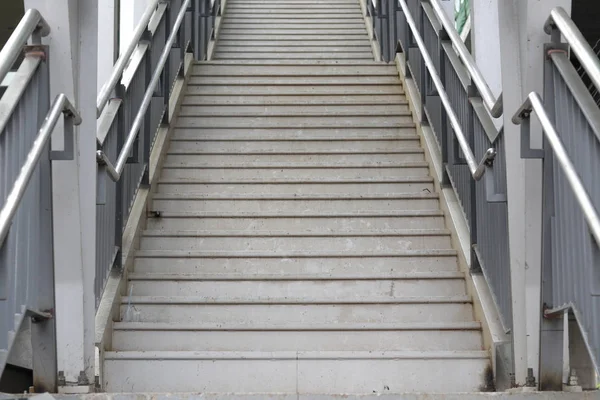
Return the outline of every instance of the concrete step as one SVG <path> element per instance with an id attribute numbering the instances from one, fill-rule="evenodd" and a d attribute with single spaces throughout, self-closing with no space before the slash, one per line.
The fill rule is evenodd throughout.
<path id="1" fill-rule="evenodd" d="M 152 210 L 163 212 L 215 212 L 229 209 L 241 212 L 258 212 L 265 211 L 287 213 L 299 213 L 334 212 L 340 210 L 344 210 L 348 212 L 373 210 L 382 211 L 387 210 L 391 211 L 400 210 L 431 210 L 439 208 L 439 201 L 436 195 L 428 198 L 427 194 L 419 198 L 415 196 L 403 196 L 383 198 L 370 197 L 350 199 L 338 198 L 334 196 L 326 196 L 311 199 L 299 197 L 295 199 L 282 195 L 278 200 L 275 195 L 268 198 L 243 199 L 237 196 L 207 196 L 172 194 L 160 193 L 154 196 L 152 203 Z"/>
<path id="2" fill-rule="evenodd" d="M 287 141 L 304 140 L 322 140 L 326 141 L 333 140 L 390 140 L 390 139 L 411 141 L 412 140 L 420 140 L 420 136 L 416 135 L 416 129 L 413 124 L 407 124 L 399 128 L 382 128 L 378 129 L 366 128 L 337 129 L 333 128 L 326 128 L 322 129 L 314 128 L 309 129 L 299 128 L 284 128 L 275 130 L 271 129 L 219 128 L 206 129 L 198 128 L 181 128 L 175 129 L 172 135 L 171 140 L 175 141 L 180 140 L 221 140 L 225 141 L 234 140 L 264 140 L 268 141 L 279 140 Z"/>
<path id="3" fill-rule="evenodd" d="M 309 255 L 322 249 L 332 252 L 338 252 L 349 251 L 353 252 L 368 251 L 387 253 L 407 250 L 452 249 L 451 238 L 449 232 L 434 230 L 415 230 L 390 232 L 383 236 L 376 235 L 372 232 L 354 232 L 343 235 L 337 232 L 330 234 L 318 234 L 310 233 L 289 235 L 274 231 L 233 232 L 227 231 L 220 235 L 215 231 L 145 231 L 140 240 L 140 250 L 199 251 L 238 251 L 287 253 L 300 252 L 305 252 Z"/>
<path id="4" fill-rule="evenodd" d="M 307 212 L 283 212 L 279 210 L 253 211 L 212 211 L 176 212 L 157 209 L 160 213 L 160 217 L 148 219 L 148 229 L 163 230 L 275 230 L 284 225 L 288 232 L 351 232 L 355 230 L 370 230 L 374 231 L 390 229 L 439 229 L 444 228 L 444 216 L 438 209 L 428 210 L 351 211 L 344 210 Z M 251 197 L 245 193 L 241 195 Z"/>
<path id="5" fill-rule="evenodd" d="M 328 27 L 314 28 L 289 28 L 283 27 L 276 29 L 269 29 L 257 27 L 255 28 L 239 28 L 232 26 L 223 26 L 220 30 L 220 35 L 232 36 L 236 37 L 245 36 L 250 38 L 257 35 L 260 36 L 270 36 L 274 38 L 278 36 L 291 36 L 295 38 L 310 35 L 324 37 L 329 35 L 351 37 L 357 37 L 364 38 L 368 37 L 366 28 L 334 28 Z M 224 43 L 221 39 L 218 43 Z M 333 63 L 333 60 L 328 61 Z"/>
<path id="6" fill-rule="evenodd" d="M 254 279 L 207 280 L 200 277 L 189 276 L 183 277 L 178 275 L 144 276 L 137 275 L 129 280 L 130 289 L 133 296 L 201 296 L 213 299 L 220 299 L 224 300 L 237 298 L 254 299 L 284 298 L 310 301 L 314 297 L 329 300 L 359 300 L 364 297 L 387 299 L 423 296 L 459 296 L 466 295 L 464 277 L 441 277 L 431 276 L 426 279 L 393 279 L 389 278 L 375 279 L 344 279 L 338 280 L 334 278 L 311 280 L 307 279 L 297 280 L 277 279 L 260 280 Z"/>
<path id="7" fill-rule="evenodd" d="M 335 75 L 305 76 L 211 76 L 203 75 L 205 76 L 191 76 L 189 83 L 191 85 L 205 85 L 209 86 L 216 85 L 237 86 L 258 85 L 299 86 L 314 85 L 325 85 L 330 86 L 343 85 L 376 85 L 399 84 L 399 80 L 398 76 L 390 75 L 373 75 L 375 76 L 364 75 L 359 77 L 355 76 Z"/>
<path id="8" fill-rule="evenodd" d="M 256 15 L 232 14 L 227 13 L 225 17 L 222 19 L 223 27 L 248 28 L 262 27 L 267 28 L 298 28 L 311 27 L 352 28 L 361 29 L 365 28 L 364 19 L 359 13 L 350 14 L 341 14 L 339 18 L 332 18 L 331 15 L 321 14 L 302 14 L 296 15 L 292 14 L 282 15 L 267 15 L 257 18 Z"/>
<path id="9" fill-rule="evenodd" d="M 283 128 L 340 128 L 371 127 L 375 129 L 379 127 L 390 128 L 398 128 L 403 127 L 413 122 L 411 113 L 399 111 L 397 115 L 393 116 L 316 116 L 312 117 L 309 115 L 298 116 L 258 117 L 231 116 L 225 117 L 200 117 L 182 116 L 178 117 L 176 126 L 180 128 L 272 128 L 276 129 Z"/>
<path id="10" fill-rule="evenodd" d="M 273 168 L 241 168 L 217 169 L 213 168 L 207 169 L 198 168 L 193 166 L 187 167 L 180 166 L 163 168 L 161 178 L 165 180 L 175 179 L 180 180 L 195 180 L 201 177 L 210 176 L 211 180 L 218 181 L 235 182 L 248 181 L 252 182 L 258 180 L 303 179 L 310 180 L 317 176 L 322 178 L 343 179 L 379 178 L 390 179 L 408 177 L 429 177 L 429 166 L 417 165 L 413 166 L 407 165 L 397 168 L 294 168 L 279 167 Z"/>
<path id="11" fill-rule="evenodd" d="M 296 54 L 322 52 L 328 52 L 334 55 L 337 53 L 367 53 L 372 51 L 371 46 L 366 44 L 358 45 L 345 45 L 347 46 L 332 43 L 325 45 L 292 46 L 288 46 L 284 44 L 277 46 L 263 46 L 255 45 L 233 46 L 228 44 L 222 44 L 217 47 L 217 52 L 223 52 L 230 53 L 241 52 L 245 53 L 250 52 L 256 52 L 267 53 L 271 52 Z"/>
<path id="12" fill-rule="evenodd" d="M 254 85 L 240 86 L 218 85 L 189 85 L 186 90 L 188 95 L 198 95 L 205 96 L 209 95 L 262 96 L 279 96 L 290 95 L 297 96 L 318 95 L 341 96 L 368 95 L 404 95 L 404 88 L 400 85 L 363 85 L 358 82 L 352 85 L 326 86 L 328 85 L 301 85 L 293 86 L 271 85 Z"/>
<path id="13" fill-rule="evenodd" d="M 404 323 L 447 322 L 473 322 L 473 312 L 470 298 L 466 296 L 450 297 L 387 298 L 366 298 L 336 301 L 314 298 L 309 301 L 283 298 L 254 299 L 232 298 L 225 300 L 217 300 L 204 297 L 178 297 L 135 296 L 122 298 L 121 313 L 124 316 L 128 306 L 135 310 L 137 322 L 152 322 L 178 324 L 193 324 L 199 321 L 206 323 L 249 324 L 287 324 L 291 326 L 300 324 L 347 323 L 387 323 L 391 321 L 400 321 Z"/>
<path id="14" fill-rule="evenodd" d="M 416 139 L 398 139 L 372 140 L 326 140 L 310 140 L 306 139 L 292 140 L 210 140 L 182 139 L 171 141 L 167 154 L 198 154 L 202 153 L 211 154 L 242 153 L 246 154 L 251 153 L 272 153 L 276 154 L 287 153 L 314 153 L 325 152 L 338 153 L 350 151 L 369 153 L 400 149 L 420 148 L 420 141 Z M 269 122 L 269 118 L 265 117 L 264 121 L 259 122 L 265 124 Z M 244 120 L 242 116 L 237 118 Z"/>
<path id="15" fill-rule="evenodd" d="M 227 258 L 189 257 L 185 255 L 162 252 L 162 253 L 138 251 L 135 260 L 135 273 L 207 274 L 226 276 L 242 274 L 248 279 L 257 275 L 277 275 L 289 277 L 310 275 L 344 277 L 367 277 L 378 275 L 394 276 L 408 274 L 439 273 L 455 273 L 458 269 L 456 254 L 446 251 L 440 251 L 410 255 L 404 254 L 393 257 L 363 257 L 354 258 L 341 256 L 333 258 L 271 258 L 267 257 L 246 259 L 233 257 Z"/>
<path id="16" fill-rule="evenodd" d="M 196 105 L 197 106 L 212 106 L 216 107 L 227 106 L 277 106 L 281 107 L 288 106 L 335 106 L 360 105 L 363 109 L 375 105 L 400 106 L 405 106 L 409 103 L 403 95 L 377 95 L 331 96 L 324 95 L 310 96 L 275 95 L 273 96 L 235 96 L 237 95 L 223 96 L 216 95 L 208 96 L 202 96 L 188 95 L 183 98 L 182 104 L 186 106 Z"/>
<path id="17" fill-rule="evenodd" d="M 302 116 L 319 117 L 326 117 L 335 115 L 336 117 L 347 116 L 394 116 L 405 115 L 410 112 L 408 104 L 396 105 L 372 105 L 368 106 L 364 105 L 295 105 L 284 106 L 274 105 L 261 105 L 253 106 L 247 105 L 239 106 L 217 105 L 184 105 L 180 107 L 179 115 L 187 117 L 191 116 L 214 117 L 261 117 L 265 116 L 272 117 Z"/>
<path id="18" fill-rule="evenodd" d="M 230 16 L 235 14 L 248 15 L 253 15 L 259 18 L 274 15 L 287 14 L 293 17 L 297 15 L 302 15 L 306 14 L 313 15 L 334 15 L 332 16 L 361 13 L 361 7 L 357 4 L 337 4 L 333 6 L 329 4 L 313 4 L 309 7 L 298 4 L 282 4 L 276 3 L 270 4 L 268 9 L 258 8 L 254 4 L 236 3 L 228 5 L 226 15 Z"/>
<path id="19" fill-rule="evenodd" d="M 215 54 L 215 59 L 236 59 L 240 60 L 249 59 L 279 59 L 300 60 L 309 58 L 310 59 L 325 59 L 329 60 L 340 59 L 345 59 L 349 60 L 360 59 L 366 60 L 374 58 L 372 54 L 368 52 L 349 53 L 347 52 L 332 53 L 327 51 L 317 52 L 294 53 L 288 52 L 265 52 L 261 53 L 249 51 L 245 52 L 223 52 L 217 51 Z"/>
<path id="20" fill-rule="evenodd" d="M 399 76 L 395 66 L 387 64 L 378 64 L 374 63 L 367 65 L 357 65 L 346 63 L 342 65 L 337 64 L 325 65 L 312 65 L 308 64 L 290 65 L 273 65 L 267 64 L 263 65 L 255 64 L 250 65 L 242 64 L 227 64 L 217 61 L 195 63 L 192 70 L 192 76 L 221 76 L 268 77 L 285 76 L 292 77 L 305 76 L 303 77 L 327 76 L 331 77 L 337 75 L 353 77 L 372 76 Z M 306 42 L 303 46 L 308 46 L 317 43 L 330 43 L 333 41 L 329 38 L 325 40 L 298 41 L 289 39 L 281 42 L 289 46 L 296 46 Z M 365 39 L 358 40 L 347 41 L 349 45 L 353 45 L 357 42 L 369 41 Z M 239 42 L 244 45 L 256 42 L 244 40 Z M 272 45 L 279 42 L 273 40 L 267 40 L 266 43 Z M 228 46 L 238 45 L 235 42 L 227 41 Z M 338 43 L 339 39 L 334 42 Z"/>
<path id="21" fill-rule="evenodd" d="M 193 180 L 159 180 L 158 185 L 158 191 L 165 193 L 234 194 L 247 194 L 264 193 L 279 194 L 296 192 L 300 194 L 326 194 L 343 193 L 366 194 L 377 194 L 393 192 L 402 193 L 408 192 L 412 193 L 425 191 L 430 192 L 434 191 L 433 179 L 429 178 L 422 178 L 414 179 L 400 178 L 393 180 L 369 180 L 365 179 L 357 180 L 322 180 L 314 179 L 309 181 L 305 180 L 257 180 L 253 182 L 243 181 L 213 181 L 209 176 L 204 179 Z"/>
<path id="22" fill-rule="evenodd" d="M 482 349 L 481 326 L 476 322 L 408 324 L 400 323 L 368 324 L 306 324 L 294 326 L 257 325 L 199 324 L 174 326 L 170 324 L 118 322 L 114 326 L 114 332 L 111 351 L 270 351 L 404 351 L 408 350 L 431 351 L 476 351 Z"/>
<path id="23" fill-rule="evenodd" d="M 341 47 L 366 46 L 370 46 L 370 41 L 366 38 L 361 38 L 357 39 L 345 39 L 331 40 L 327 39 L 319 40 L 315 39 L 311 40 L 294 40 L 290 39 L 286 40 L 243 40 L 243 39 L 223 41 L 219 46 L 224 47 L 240 48 L 247 47 L 267 47 L 271 48 L 276 47 L 286 47 L 290 49 L 294 49 L 298 47 L 316 47 L 320 48 Z M 254 75 L 245 71 L 244 75 Z"/>
<path id="24" fill-rule="evenodd" d="M 485 371 L 489 366 L 488 352 L 478 351 L 435 352 L 308 352 L 290 351 L 281 352 L 106 352 L 106 370 L 104 382 L 108 391 L 117 392 L 138 392 L 143 391 L 162 392 L 220 392 L 263 393 L 267 392 L 340 394 L 384 392 L 389 393 L 420 392 L 436 393 L 476 392 L 485 383 Z"/>
<path id="25" fill-rule="evenodd" d="M 253 33 L 252 35 L 240 36 L 235 33 L 228 33 L 221 31 L 219 35 L 219 43 L 238 41 L 250 42 L 263 41 L 275 42 L 284 41 L 299 41 L 306 40 L 313 41 L 318 40 L 322 41 L 353 40 L 369 40 L 365 32 L 360 32 L 348 34 L 329 34 L 325 36 L 309 32 L 293 34 L 263 34 Z M 373 61 L 362 62 L 362 65 L 372 65 L 376 63 Z M 315 61 L 305 60 L 303 64 L 315 64 Z M 216 60 L 207 61 L 202 62 L 199 64 L 212 63 L 216 61 Z M 265 61 L 259 61 L 254 64 L 263 64 Z M 230 64 L 240 64 L 235 62 L 230 62 Z M 329 64 L 334 64 L 334 62 L 326 62 Z M 291 64 L 288 62 L 284 62 L 283 64 Z M 224 63 L 224 61 L 217 61 L 220 63 Z M 268 62 L 272 64 L 273 60 Z M 293 64 L 298 64 L 298 62 L 294 62 Z"/>
<path id="26" fill-rule="evenodd" d="M 172 164 L 207 163 L 214 166 L 232 165 L 242 165 L 246 163 L 275 163 L 284 164 L 288 162 L 292 164 L 310 164 L 319 163 L 323 164 L 328 162 L 336 164 L 353 165 L 364 165 L 368 163 L 422 162 L 425 161 L 424 154 L 422 149 L 403 148 L 394 151 L 376 152 L 351 152 L 353 151 L 339 152 L 304 153 L 298 152 L 276 153 L 229 153 L 223 154 L 202 152 L 198 152 L 191 154 L 167 154 L 165 163 Z"/>

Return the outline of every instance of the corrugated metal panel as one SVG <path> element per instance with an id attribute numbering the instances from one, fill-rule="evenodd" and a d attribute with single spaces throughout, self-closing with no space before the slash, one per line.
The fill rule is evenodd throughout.
<path id="1" fill-rule="evenodd" d="M 31 178 L 8 235 L 4 243 L 0 245 L 0 350 L 8 349 L 12 337 L 22 321 L 25 309 L 37 309 L 38 285 L 43 284 L 38 278 L 44 270 L 44 275 L 53 270 L 51 196 L 51 172 L 49 156 L 49 146 L 39 162 L 38 166 Z M 28 154 L 37 135 L 40 126 L 50 107 L 48 93 L 49 89 L 46 71 L 47 65 L 43 64 L 38 68 L 17 105 L 4 131 L 0 132 L 0 204 L 3 205 Z"/>
<path id="2" fill-rule="evenodd" d="M 552 163 L 553 181 L 552 193 L 546 193 L 554 196 L 553 222 L 551 229 L 552 307 L 558 307 L 571 301 L 577 309 L 582 324 L 587 332 L 597 363 L 600 364 L 600 250 L 591 235 L 580 208 L 560 166 L 554 159 Z M 563 143 L 596 209 L 600 211 L 600 181 L 597 176 L 600 169 L 600 141 L 590 126 L 559 72 L 554 69 L 554 80 L 556 127 Z M 551 151 L 546 147 L 547 155 Z"/>

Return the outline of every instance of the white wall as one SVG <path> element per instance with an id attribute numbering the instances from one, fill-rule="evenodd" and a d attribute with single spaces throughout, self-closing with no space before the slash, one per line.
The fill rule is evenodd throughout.
<path id="1" fill-rule="evenodd" d="M 502 88 L 500 62 L 500 34 L 498 14 L 498 0 L 472 0 L 472 49 L 475 60 L 490 88 L 496 97 L 502 92 Z"/>
<path id="2" fill-rule="evenodd" d="M 120 52 L 122 53 L 127 47 L 131 39 L 131 36 L 140 19 L 151 0 L 122 0 L 121 3 L 120 40 Z"/>

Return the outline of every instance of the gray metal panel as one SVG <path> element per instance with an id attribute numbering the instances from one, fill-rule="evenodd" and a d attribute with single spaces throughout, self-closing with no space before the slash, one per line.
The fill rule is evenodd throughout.
<path id="1" fill-rule="evenodd" d="M 555 161 L 551 163 L 553 178 L 553 191 L 547 195 L 553 195 L 554 204 L 551 232 L 552 297 L 550 301 L 553 308 L 572 302 L 577 310 L 580 321 L 587 333 L 597 364 L 600 364 L 600 251 L 591 234 L 580 207 L 559 164 Z M 596 209 L 600 211 L 600 181 L 597 174 L 600 169 L 600 142 L 561 75 L 553 65 L 554 88 L 556 128 L 575 168 Z M 551 150 L 546 146 L 547 157 L 551 156 Z"/>
<path id="2" fill-rule="evenodd" d="M 50 181 L 51 171 L 48 147 L 46 155 L 41 158 L 37 169 L 32 176 L 5 242 L 0 245 L 0 351 L 10 349 L 12 339 L 18 330 L 27 309 L 34 310 L 38 308 L 38 297 L 43 283 L 36 278 L 41 275 L 48 276 L 48 271 L 53 271 L 52 236 L 52 222 L 48 207 L 52 202 Z M 49 82 L 45 76 L 42 68 L 38 68 L 17 105 L 4 131 L 0 132 L 0 205 L 4 203 L 27 156 L 37 135 L 40 124 L 49 110 L 48 86 Z M 0 376 L 5 365 L 0 362 Z"/>

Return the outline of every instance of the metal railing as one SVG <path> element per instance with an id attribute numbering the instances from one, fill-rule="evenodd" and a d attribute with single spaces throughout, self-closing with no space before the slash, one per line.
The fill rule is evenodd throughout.
<path id="1" fill-rule="evenodd" d="M 542 301 L 544 305 L 544 315 L 548 318 L 563 314 L 566 310 L 576 318 L 596 373 L 600 373 L 600 282 L 600 184 L 597 174 L 600 169 L 600 109 L 569 58 L 569 49 L 573 52 L 596 88 L 600 88 L 600 60 L 564 10 L 559 7 L 553 10 L 545 26 L 546 33 L 550 34 L 552 42 L 547 44 L 544 50 L 544 92 L 543 99 L 536 93 L 530 94 L 525 103 L 515 115 L 513 121 L 521 126 L 521 158 L 543 158 L 543 194 L 542 221 L 543 227 L 542 250 Z M 533 111 L 537 115 L 544 133 L 543 149 L 530 149 L 530 116 Z M 554 350 L 542 347 L 542 353 Z"/>
<path id="2" fill-rule="evenodd" d="M 54 302 L 54 278 L 53 239 L 54 232 L 60 232 L 60 225 L 54 225 L 52 218 L 52 175 L 51 170 L 53 161 L 73 159 L 73 126 L 81 122 L 79 115 L 65 95 L 59 95 L 50 106 L 49 69 L 46 60 L 47 48 L 40 45 L 40 37 L 50 33 L 47 25 L 37 10 L 28 10 L 4 49 L 0 53 L 0 80 L 4 77 L 18 58 L 29 39 L 35 46 L 25 46 L 25 56 L 0 102 L 0 239 L 0 377 L 3 372 L 13 343 L 27 317 L 31 318 L 31 346 L 37 357 L 45 358 L 46 373 L 36 374 L 36 389 L 53 389 L 56 375 L 56 347 L 53 316 Z M 49 141 L 61 115 L 64 115 L 64 129 L 65 151 L 51 152 Z"/>
<path id="3" fill-rule="evenodd" d="M 214 34 L 216 16 L 220 15 L 220 1 L 211 4 L 211 0 L 172 0 L 168 1 L 152 1 L 142 17 L 126 50 L 116 63 L 110 76 L 97 97 L 97 110 L 99 114 L 97 138 L 98 148 L 96 156 L 98 165 L 98 195 L 96 215 L 97 227 L 96 246 L 96 300 L 98 305 L 111 270 L 122 268 L 122 236 L 129 217 L 129 213 L 139 187 L 149 185 L 149 158 L 158 128 L 169 124 L 171 112 L 169 105 L 174 83 L 184 75 L 184 60 L 186 55 L 195 52 L 196 59 L 205 59 L 210 41 Z"/>
<path id="4" fill-rule="evenodd" d="M 438 155 L 443 167 L 442 185 L 453 187 L 461 204 L 470 232 L 472 273 L 483 273 L 494 297 L 506 332 L 511 329 L 512 314 L 510 288 L 510 273 L 508 239 L 508 210 L 506 200 L 506 168 L 503 131 L 497 129 L 492 118 L 502 115 L 502 95 L 495 98 L 470 54 L 437 0 L 378 0 L 376 6 L 369 9 L 384 61 L 392 61 L 397 51 L 402 53 L 401 60 L 406 78 L 413 81 L 417 92 L 414 100 L 418 106 L 421 126 L 432 131 L 439 151 Z"/>

